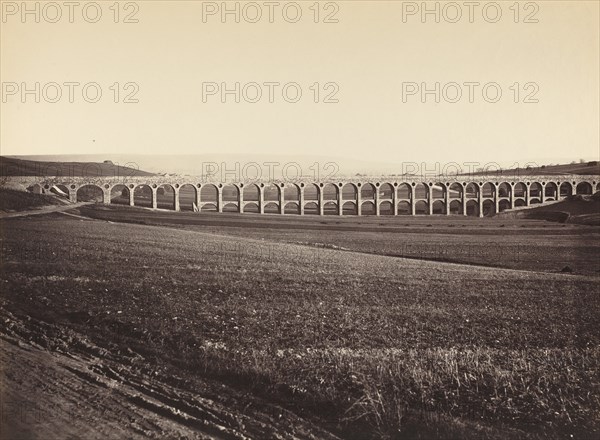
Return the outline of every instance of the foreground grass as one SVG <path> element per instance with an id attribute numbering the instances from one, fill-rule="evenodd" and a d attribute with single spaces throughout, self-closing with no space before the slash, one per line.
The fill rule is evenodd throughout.
<path id="1" fill-rule="evenodd" d="M 99 343 L 121 350 L 129 348 L 145 355 L 147 367 L 215 377 L 272 397 L 300 413 L 328 423 L 346 438 L 391 437 L 440 437 L 503 438 L 512 436 L 506 425 L 518 430 L 515 436 L 594 438 L 600 428 L 600 329 L 599 281 L 595 278 L 567 275 L 554 275 L 416 261 L 219 236 L 165 228 L 48 218 L 4 221 L 2 284 L 7 307 L 75 327 Z"/>

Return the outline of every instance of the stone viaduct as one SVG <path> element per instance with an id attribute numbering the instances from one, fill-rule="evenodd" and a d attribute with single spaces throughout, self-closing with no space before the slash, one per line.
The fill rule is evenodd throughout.
<path id="1" fill-rule="evenodd" d="M 196 206 L 200 212 L 219 212 L 336 215 L 417 215 L 449 214 L 483 216 L 511 209 L 556 201 L 573 194 L 592 194 L 600 189 L 600 176 L 564 175 L 542 176 L 458 176 L 421 179 L 387 177 L 358 179 L 345 179 L 321 181 L 259 182 L 215 182 L 187 176 L 115 177 L 4 177 L 4 181 L 24 185 L 35 193 L 56 192 L 62 193 L 72 201 L 94 200 L 106 204 L 122 204 L 156 209 L 191 210 Z"/>

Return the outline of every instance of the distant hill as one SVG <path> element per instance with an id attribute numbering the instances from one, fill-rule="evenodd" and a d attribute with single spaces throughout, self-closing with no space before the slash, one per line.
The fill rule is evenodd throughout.
<path id="1" fill-rule="evenodd" d="M 563 175 L 567 174 L 584 175 L 600 175 L 600 162 L 595 161 L 580 163 L 556 165 L 542 165 L 539 167 L 534 167 L 511 169 L 507 169 L 499 171 L 487 172 L 475 172 L 469 175 L 516 175 L 525 176 L 548 175 Z"/>
<path id="2" fill-rule="evenodd" d="M 100 162 L 52 162 L 28 160 L 4 157 L 0 157 L 0 176 L 50 176 L 97 177 L 120 176 L 152 176 L 156 174 L 140 170 L 131 166 L 121 166 L 110 161 Z"/>

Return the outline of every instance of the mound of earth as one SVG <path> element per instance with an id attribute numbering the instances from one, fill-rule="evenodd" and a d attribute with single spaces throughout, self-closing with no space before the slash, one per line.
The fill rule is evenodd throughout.
<path id="1" fill-rule="evenodd" d="M 42 194 L 35 194 L 20 190 L 4 188 L 0 188 L 0 212 L 23 211 L 31 209 L 40 208 L 45 206 L 60 205 L 64 204 L 63 201 L 53 196 Z"/>

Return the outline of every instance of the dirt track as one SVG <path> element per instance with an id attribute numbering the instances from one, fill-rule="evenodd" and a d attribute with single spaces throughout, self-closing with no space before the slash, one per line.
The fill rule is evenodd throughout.
<path id="1" fill-rule="evenodd" d="M 128 438 L 205 438 L 228 439 L 263 438 L 337 438 L 330 434 L 319 430 L 284 409 L 238 393 L 223 385 L 198 380 L 191 384 L 175 377 L 165 377 L 158 371 L 142 373 L 145 361 L 143 357 L 129 350 L 125 353 L 115 353 L 91 344 L 82 336 L 72 331 L 38 321 L 29 317 L 17 317 L 2 309 L 1 353 L 2 377 L 2 421 L 0 435 L 1 439 Z"/>

